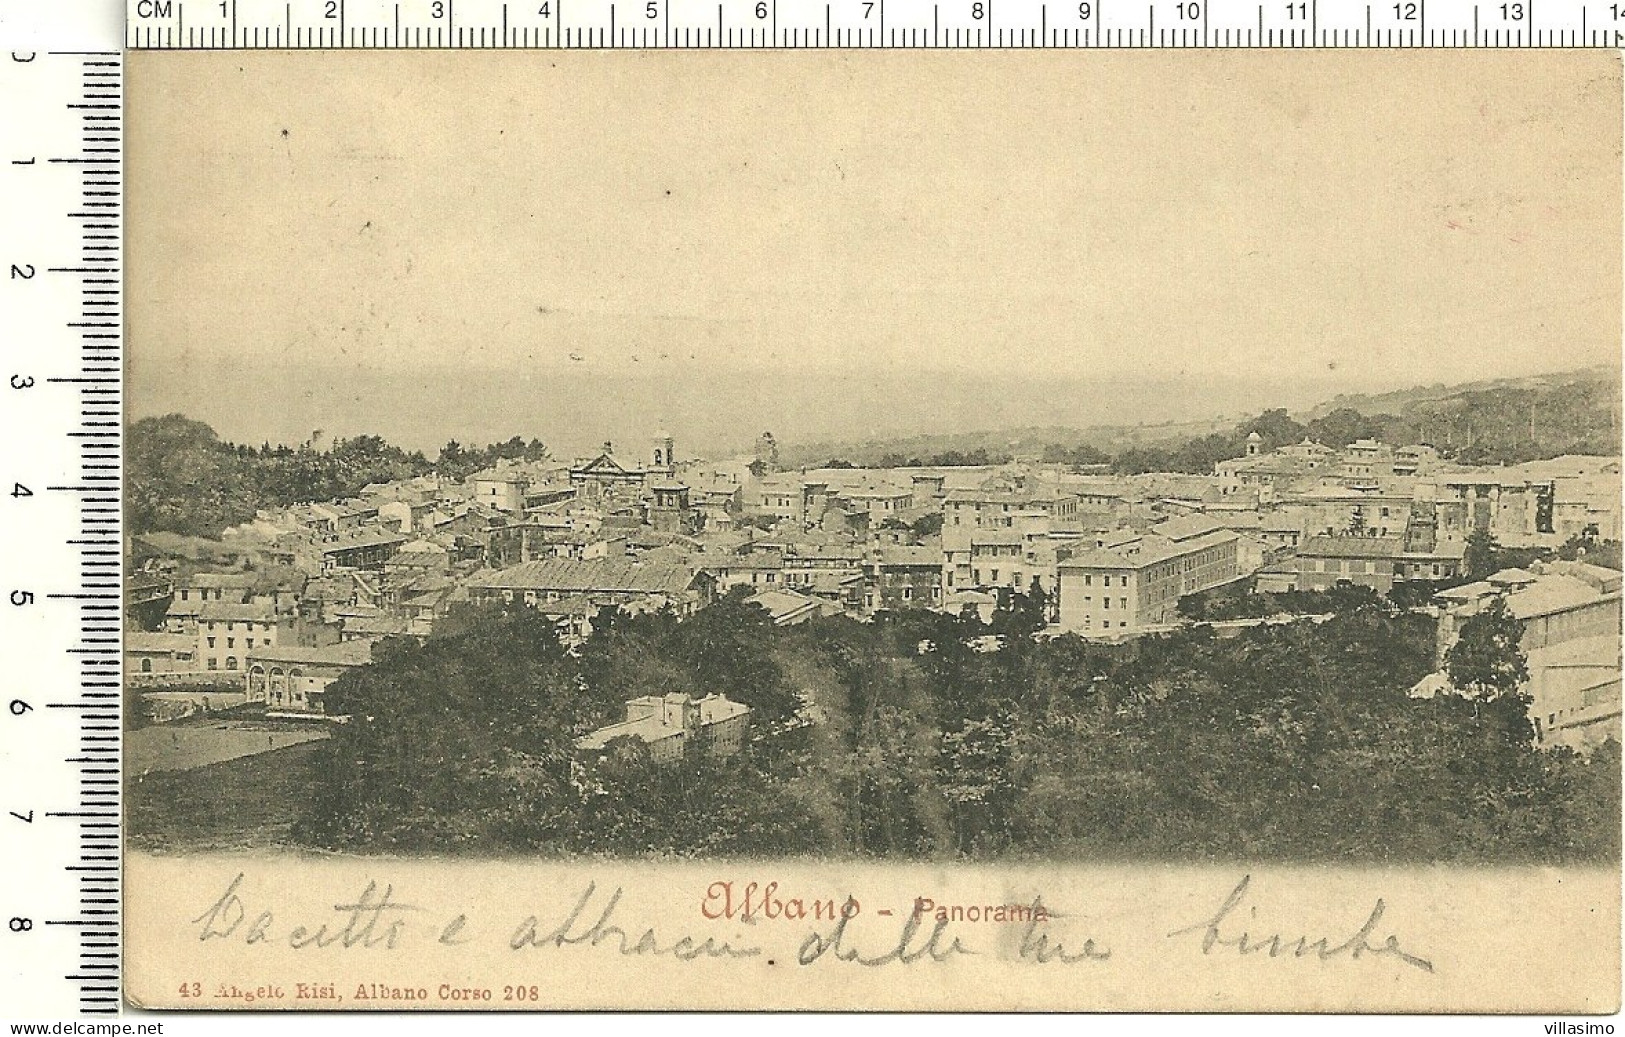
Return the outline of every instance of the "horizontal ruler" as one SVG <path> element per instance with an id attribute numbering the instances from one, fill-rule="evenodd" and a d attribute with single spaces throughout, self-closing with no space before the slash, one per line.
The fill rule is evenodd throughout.
<path id="1" fill-rule="evenodd" d="M 507 0 L 127 0 L 126 45 L 133 49 L 462 48 L 1535 48 L 1613 48 L 1625 46 L 1625 0 L 1510 0 L 1504 3 L 1463 0 L 1408 0 L 1368 3 L 1339 0 L 978 0 Z"/>

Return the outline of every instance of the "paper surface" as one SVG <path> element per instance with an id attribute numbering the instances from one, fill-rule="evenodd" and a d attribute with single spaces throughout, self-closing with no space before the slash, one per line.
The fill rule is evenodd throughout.
<path id="1" fill-rule="evenodd" d="M 129 375 L 132 418 L 182 412 L 249 446 L 378 433 L 413 450 L 540 432 L 563 457 L 673 423 L 697 451 L 750 441 L 770 421 L 782 440 L 849 442 L 918 432 L 937 418 L 965 429 L 1158 422 L 1320 402 L 1344 391 L 1535 374 L 1617 360 L 1620 335 L 1620 60 L 1612 53 L 306 53 L 134 54 L 128 55 Z M 192 843 L 137 825 L 126 867 L 127 994 L 142 1007 L 188 1009 L 724 1009 L 1611 1013 L 1620 1006 L 1620 871 L 1614 860 L 1571 867 L 1482 860 L 1456 847 L 1433 862 L 1210 863 L 1172 851 L 1144 863 L 993 854 L 610 860 L 407 855 L 364 845 L 313 853 L 282 830 L 248 830 L 177 801 L 160 806 L 212 836 Z M 151 771 L 216 765 L 237 750 L 171 764 L 158 744 Z"/>

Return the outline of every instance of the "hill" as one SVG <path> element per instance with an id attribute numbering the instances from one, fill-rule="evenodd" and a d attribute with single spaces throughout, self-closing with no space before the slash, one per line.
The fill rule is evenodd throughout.
<path id="1" fill-rule="evenodd" d="M 1341 395 L 1294 416 L 1279 408 L 1238 423 L 1217 419 L 1136 426 L 1114 425 L 1085 428 L 1050 427 L 845 442 L 819 442 L 780 448 L 786 464 L 818 464 L 836 460 L 863 467 L 914 463 L 951 464 L 963 458 L 994 462 L 1016 458 L 1110 464 L 1118 471 L 1209 471 L 1213 460 L 1239 455 L 1246 434 L 1258 430 L 1270 447 L 1308 437 L 1338 448 L 1365 436 L 1398 444 L 1427 443 L 1465 464 L 1517 463 L 1571 453 L 1612 455 L 1621 453 L 1620 369 L 1600 367 L 1568 372 L 1449 385 L 1429 385 L 1380 394 Z"/>

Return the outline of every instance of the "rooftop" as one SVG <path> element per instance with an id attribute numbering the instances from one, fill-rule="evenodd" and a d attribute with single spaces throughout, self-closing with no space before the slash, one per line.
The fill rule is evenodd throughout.
<path id="1" fill-rule="evenodd" d="M 351 640 L 320 647 L 310 647 L 294 645 L 281 645 L 250 650 L 248 654 L 249 662 L 281 663 L 352 667 L 371 663 L 373 642 L 368 640 Z"/>
<path id="2" fill-rule="evenodd" d="M 1403 538 L 1393 537 L 1342 536 L 1318 534 L 1307 538 L 1299 550 L 1300 556 L 1370 559 L 1390 559 L 1399 557 L 1403 553 L 1404 543 Z"/>
<path id="3" fill-rule="evenodd" d="M 693 580 L 693 573 L 687 566 L 657 562 L 642 563 L 623 559 L 546 559 L 524 563 L 506 569 L 478 574 L 469 581 L 470 588 L 575 592 L 608 591 L 677 594 L 687 590 Z"/>

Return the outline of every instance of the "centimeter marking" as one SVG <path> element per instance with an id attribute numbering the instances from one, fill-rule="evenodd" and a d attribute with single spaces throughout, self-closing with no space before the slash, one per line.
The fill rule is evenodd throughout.
<path id="1" fill-rule="evenodd" d="M 126 45 L 132 49 L 768 49 L 837 48 L 940 49 L 981 48 L 1112 49 L 1181 48 L 1613 48 L 1625 46 L 1625 0 L 1375 0 L 1035 0 L 703 0 L 140 0 L 127 0 Z"/>
<path id="2" fill-rule="evenodd" d="M 8 184 L 0 202 L 7 302 L 0 323 L 10 369 L 0 374 L 13 419 L 35 434 L 7 439 L 30 447 L 8 453 L 0 498 L 9 507 L 2 548 L 7 558 L 0 639 L 15 667 L 0 730 L 3 843 L 0 934 L 19 989 L 5 991 L 8 1010 L 51 1016 L 76 998 L 79 1013 L 117 1014 L 121 1003 L 121 720 L 122 540 L 121 536 L 123 59 L 120 51 L 12 51 L 1 56 L 8 110 L 0 147 Z"/>

